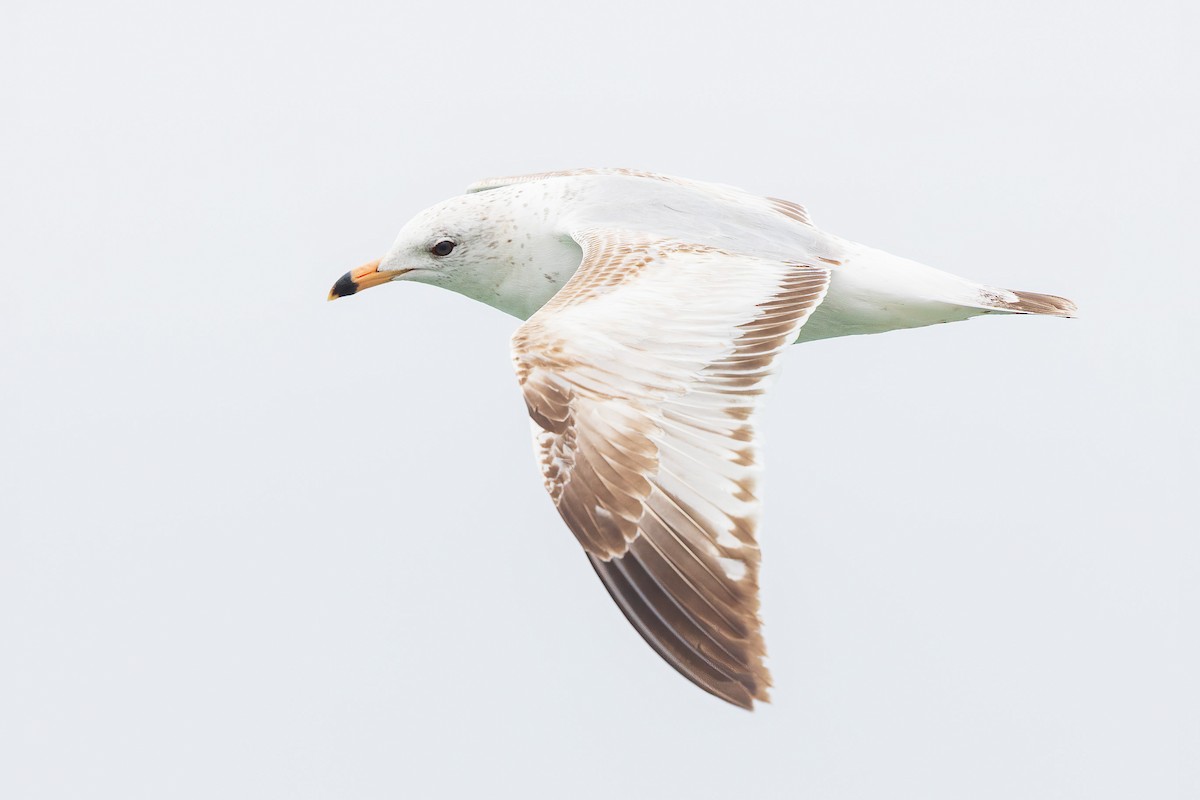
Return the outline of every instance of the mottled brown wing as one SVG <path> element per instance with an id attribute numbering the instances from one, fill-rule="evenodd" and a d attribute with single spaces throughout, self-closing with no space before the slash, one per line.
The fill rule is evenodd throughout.
<path id="1" fill-rule="evenodd" d="M 536 430 L 536 448 L 549 494 L 618 605 L 641 634 L 672 666 L 705 690 L 744 708 L 766 699 L 769 682 L 758 615 L 757 472 L 754 419 L 781 349 L 796 339 L 802 323 L 825 296 L 829 272 L 814 266 L 746 257 L 709 247 L 614 230 L 586 230 L 575 235 L 584 250 L 583 264 L 563 289 L 513 336 L 513 359 Z"/>

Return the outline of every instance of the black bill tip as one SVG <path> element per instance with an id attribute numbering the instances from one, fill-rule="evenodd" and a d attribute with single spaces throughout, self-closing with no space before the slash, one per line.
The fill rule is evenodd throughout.
<path id="1" fill-rule="evenodd" d="M 328 299 L 331 300 L 355 294 L 358 290 L 359 286 L 352 277 L 350 272 L 347 272 L 336 281 L 329 293 Z"/>

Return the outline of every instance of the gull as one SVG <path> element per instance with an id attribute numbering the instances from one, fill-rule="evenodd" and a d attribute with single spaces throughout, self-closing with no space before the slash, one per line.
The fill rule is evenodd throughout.
<path id="1" fill-rule="evenodd" d="M 331 300 L 389 282 L 414 281 L 450 289 L 524 320 L 511 339 L 512 359 L 532 423 L 535 453 L 549 496 L 611 596 L 638 632 L 676 670 L 708 693 L 746 709 L 769 699 L 770 679 L 759 617 L 757 520 L 760 512 L 757 415 L 785 347 L 797 342 L 918 327 L 992 314 L 1074 315 L 1076 306 L 1065 298 L 985 286 L 827 233 L 816 226 L 802 205 L 721 185 L 626 169 L 582 169 L 482 180 L 459 195 L 426 209 L 404 225 L 386 256 L 342 275 L 328 295 Z"/>

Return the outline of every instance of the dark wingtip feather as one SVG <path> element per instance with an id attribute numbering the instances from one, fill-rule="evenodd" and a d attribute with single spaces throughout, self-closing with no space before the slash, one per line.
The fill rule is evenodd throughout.
<path id="1" fill-rule="evenodd" d="M 769 674 L 761 664 L 749 664 L 743 669 L 734 669 L 705 653 L 691 619 L 654 584 L 633 552 L 623 557 L 605 561 L 588 553 L 589 561 L 618 606 L 637 631 L 666 662 L 686 678 L 705 691 L 731 704 L 750 711 L 754 711 L 754 701 L 769 702 L 767 688 L 770 684 Z"/>

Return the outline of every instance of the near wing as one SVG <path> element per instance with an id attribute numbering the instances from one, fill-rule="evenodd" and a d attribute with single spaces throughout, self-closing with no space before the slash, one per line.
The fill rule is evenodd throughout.
<path id="1" fill-rule="evenodd" d="M 757 461 L 754 418 L 780 350 L 797 338 L 800 327 L 825 296 L 829 272 L 814 266 L 740 256 L 710 247 L 617 230 L 591 229 L 574 235 L 584 250 L 583 264 L 561 291 L 514 333 L 513 359 L 536 430 L 536 446 L 548 492 L 612 596 L 643 637 L 676 669 L 700 687 L 736 705 L 751 709 L 753 699 L 766 700 L 769 683 L 758 616 Z"/>

